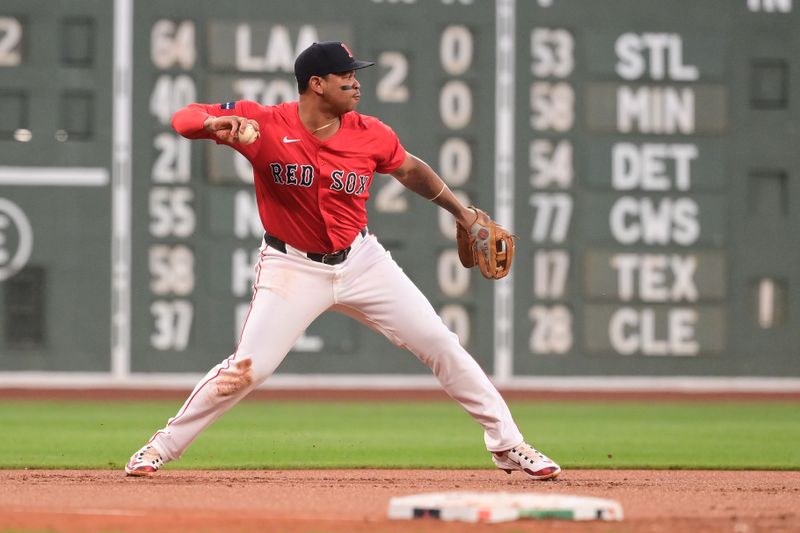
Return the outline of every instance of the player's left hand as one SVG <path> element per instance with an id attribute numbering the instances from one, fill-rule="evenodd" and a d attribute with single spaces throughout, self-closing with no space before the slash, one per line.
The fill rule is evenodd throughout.
<path id="1" fill-rule="evenodd" d="M 482 275 L 488 279 L 501 279 L 509 273 L 513 258 L 515 247 L 514 240 L 516 236 L 510 233 L 507 229 L 493 221 L 487 213 L 473 206 L 469 206 L 475 215 L 474 221 L 470 223 L 457 222 L 457 241 L 459 258 L 463 266 L 469 268 L 478 265 Z"/>

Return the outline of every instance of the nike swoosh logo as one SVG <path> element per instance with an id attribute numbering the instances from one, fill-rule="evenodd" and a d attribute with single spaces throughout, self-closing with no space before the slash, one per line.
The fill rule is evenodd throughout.
<path id="1" fill-rule="evenodd" d="M 302 140 L 300 139 L 291 139 L 287 137 L 289 136 L 284 136 L 282 140 L 282 142 L 286 144 L 290 143 L 299 142 Z"/>

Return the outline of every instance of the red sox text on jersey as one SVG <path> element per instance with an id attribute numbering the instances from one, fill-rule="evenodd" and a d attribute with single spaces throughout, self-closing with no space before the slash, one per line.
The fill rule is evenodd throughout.
<path id="1" fill-rule="evenodd" d="M 270 169 L 275 184 L 284 185 L 293 185 L 310 188 L 314 180 L 314 166 L 308 165 L 270 163 Z M 358 175 L 354 172 L 348 172 L 339 168 L 331 172 L 331 180 L 330 189 L 336 191 L 343 191 L 348 194 L 360 195 L 366 192 L 371 182 L 370 176 L 364 175 Z"/>

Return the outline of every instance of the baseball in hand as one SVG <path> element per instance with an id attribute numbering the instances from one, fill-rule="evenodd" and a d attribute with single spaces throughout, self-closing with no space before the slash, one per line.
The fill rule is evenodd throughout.
<path id="1" fill-rule="evenodd" d="M 238 138 L 239 142 L 243 144 L 247 145 L 251 144 L 257 140 L 259 136 L 259 134 L 253 126 L 253 125 L 248 123 L 243 131 L 239 133 Z"/>

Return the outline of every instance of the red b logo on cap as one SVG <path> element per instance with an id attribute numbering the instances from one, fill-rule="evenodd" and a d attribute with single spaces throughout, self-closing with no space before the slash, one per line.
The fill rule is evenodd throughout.
<path id="1" fill-rule="evenodd" d="M 340 43 L 341 47 L 345 49 L 351 59 L 352 58 L 354 57 L 352 53 L 348 47 L 344 43 Z"/>

